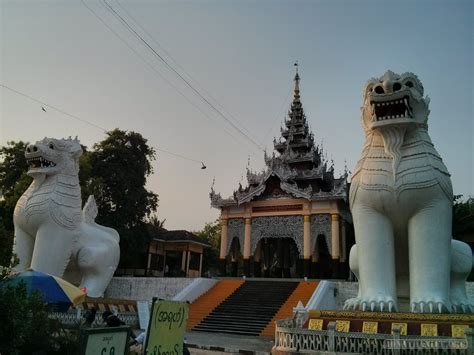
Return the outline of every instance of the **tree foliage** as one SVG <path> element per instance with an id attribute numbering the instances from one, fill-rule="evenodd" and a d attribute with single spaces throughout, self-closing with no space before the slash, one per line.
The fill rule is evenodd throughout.
<path id="1" fill-rule="evenodd" d="M 468 216 L 474 215 L 474 198 L 471 197 L 464 200 L 462 195 L 455 195 L 454 197 L 453 210 L 453 221 L 459 221 L 459 220 Z"/>
<path id="2" fill-rule="evenodd" d="M 26 173 L 28 169 L 24 154 L 28 143 L 21 141 L 17 142 L 9 141 L 4 147 L 0 147 L 0 191 L 3 195 L 3 200 L 0 201 L 0 215 L 3 220 L 4 226 L 7 231 L 13 231 L 13 212 L 17 201 L 30 184 L 32 180 Z"/>
<path id="3" fill-rule="evenodd" d="M 121 264 L 128 266 L 142 256 L 143 251 L 146 247 L 148 242 L 148 234 L 145 222 L 156 210 L 158 205 L 158 195 L 145 188 L 147 178 L 153 171 L 151 163 L 155 158 L 155 151 L 139 133 L 116 129 L 107 133 L 106 139 L 94 145 L 92 150 L 83 155 L 81 163 L 82 175 L 81 175 L 83 195 L 95 195 L 99 211 L 97 222 L 118 230 L 121 238 Z"/>
<path id="4" fill-rule="evenodd" d="M 26 173 L 28 169 L 24 153 L 28 143 L 22 141 L 16 142 L 10 141 L 4 146 L 0 148 L 0 191 L 3 196 L 0 200 L 0 264 L 4 265 L 8 264 L 11 258 L 11 254 L 13 242 L 13 213 L 17 201 L 28 187 L 32 180 Z"/>
<path id="5" fill-rule="evenodd" d="M 463 233 L 464 234 L 472 233 L 474 230 L 474 198 L 470 197 L 464 200 L 462 195 L 455 195 L 453 203 L 453 219 L 452 230 L 453 238 L 462 240 Z M 468 278 L 468 281 L 474 281 L 474 272 L 473 270 Z M 467 242 L 469 243 L 472 249 L 473 247 L 472 243 Z"/>
<path id="6" fill-rule="evenodd" d="M 203 258 L 203 272 L 207 274 L 208 270 L 211 274 L 217 274 L 219 267 L 220 240 L 221 230 L 221 224 L 218 218 L 216 221 L 205 224 L 204 228 L 200 231 L 194 232 L 197 236 L 202 238 L 212 246 L 204 249 Z"/>
<path id="7" fill-rule="evenodd" d="M 17 183 L 27 170 L 27 165 L 24 153 L 28 144 L 22 141 L 16 142 L 11 141 L 7 142 L 6 146 L 0 147 L 0 159 L 1 163 L 0 168 L 0 184 L 2 192 L 5 198 L 13 195 Z"/>
<path id="8" fill-rule="evenodd" d="M 0 216 L 0 265 L 8 265 L 12 255 L 12 251 L 13 233 L 9 232 L 5 229 L 2 217 Z"/>

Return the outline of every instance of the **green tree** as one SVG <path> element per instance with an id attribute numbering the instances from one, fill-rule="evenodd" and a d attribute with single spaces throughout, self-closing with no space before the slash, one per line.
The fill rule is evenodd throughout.
<path id="1" fill-rule="evenodd" d="M 153 171 L 151 163 L 155 158 L 155 150 L 147 144 L 147 140 L 139 133 L 116 129 L 107 133 L 106 139 L 94 145 L 92 150 L 83 155 L 83 163 L 81 167 L 84 171 L 81 177 L 84 195 L 93 194 L 96 199 L 99 211 L 97 222 L 118 230 L 121 238 L 121 265 L 127 267 L 134 267 L 137 261 L 147 261 L 142 258 L 148 244 L 148 230 L 146 226 L 146 221 L 156 210 L 158 206 L 158 195 L 145 188 L 147 178 Z"/>
<path id="2" fill-rule="evenodd" d="M 25 151 L 28 143 L 22 141 L 16 142 L 11 141 L 7 142 L 6 146 L 0 147 L 0 188 L 5 198 L 14 194 L 15 187 L 17 183 L 27 170 L 28 169 L 25 156 Z"/>
<path id="3" fill-rule="evenodd" d="M 453 225 L 454 225 L 459 222 L 464 218 L 474 215 L 474 198 L 470 197 L 464 200 L 462 195 L 456 195 L 454 196 L 453 207 Z"/>
<path id="4" fill-rule="evenodd" d="M 209 248 L 205 248 L 203 254 L 203 272 L 205 273 L 208 271 L 213 274 L 217 274 L 219 267 L 220 240 L 221 230 L 221 224 L 218 218 L 215 222 L 206 223 L 203 229 L 193 233 L 202 238 L 212 246 Z"/>
<path id="5" fill-rule="evenodd" d="M 1 216 L 0 217 L 0 265 L 8 265 L 12 255 L 12 251 L 13 235 L 12 233 L 8 233 L 4 226 L 3 220 Z"/>
<path id="6" fill-rule="evenodd" d="M 4 146 L 0 148 L 0 191 L 3 196 L 0 199 L 0 264 L 7 265 L 11 257 L 11 253 L 13 242 L 13 214 L 16 203 L 19 198 L 29 186 L 32 180 L 26 173 L 28 169 L 25 157 L 25 150 L 28 143 L 20 141 L 16 142 L 10 141 Z"/>

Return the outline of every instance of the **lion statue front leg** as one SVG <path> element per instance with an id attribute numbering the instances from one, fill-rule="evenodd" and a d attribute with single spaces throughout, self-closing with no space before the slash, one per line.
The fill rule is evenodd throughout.
<path id="1" fill-rule="evenodd" d="M 15 271 L 21 272 L 27 270 L 30 266 L 34 248 L 35 241 L 34 237 L 29 234 L 19 226 L 15 225 L 15 235 L 13 249 L 13 254 L 19 259 L 18 265 L 13 266 Z"/>
<path id="2" fill-rule="evenodd" d="M 395 269 L 395 256 L 393 230 L 390 220 L 385 216 L 379 212 L 367 206 L 359 206 L 353 210 L 353 218 L 355 227 L 359 234 L 365 237 L 357 240 L 355 245 L 353 246 L 350 253 L 350 263 L 351 267 L 359 281 L 359 293 L 357 297 L 347 300 L 344 307 L 346 309 L 356 309 L 376 311 L 394 311 L 398 310 L 397 299 Z"/>
<path id="3" fill-rule="evenodd" d="M 77 239 L 77 231 L 60 228 L 54 223 L 48 223 L 43 225 L 38 229 L 35 240 L 34 249 L 31 261 L 31 268 L 34 270 L 41 270 L 41 272 L 47 273 L 55 276 L 62 277 L 71 257 L 75 242 Z"/>
<path id="4" fill-rule="evenodd" d="M 412 312 L 436 312 L 440 313 L 449 312 L 451 308 L 449 299 L 450 281 L 451 259 L 451 210 L 452 206 L 449 200 L 445 198 L 440 198 L 421 210 L 408 221 L 409 260 L 410 278 L 410 308 Z"/>

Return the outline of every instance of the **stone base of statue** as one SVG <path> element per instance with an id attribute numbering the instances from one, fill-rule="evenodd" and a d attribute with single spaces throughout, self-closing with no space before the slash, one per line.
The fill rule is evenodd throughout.
<path id="1" fill-rule="evenodd" d="M 464 330 L 470 327 L 474 329 L 474 315 L 460 314 L 400 313 L 376 312 L 348 311 L 333 311 L 316 310 L 308 312 L 308 319 L 303 326 L 308 329 L 319 330 L 327 330 L 330 323 L 334 321 L 336 331 L 343 332 L 355 332 L 369 334 L 392 334 L 397 327 L 400 331 L 400 335 L 455 337 L 464 337 Z"/>
<path id="2" fill-rule="evenodd" d="M 272 354 L 327 353 L 352 353 L 365 354 L 369 353 L 386 354 L 422 354 L 426 353 L 435 354 L 474 354 L 474 316 L 462 314 L 437 314 L 370 312 L 337 310 L 321 310 L 307 311 L 303 310 L 296 311 L 294 318 L 276 321 L 275 344 Z"/>

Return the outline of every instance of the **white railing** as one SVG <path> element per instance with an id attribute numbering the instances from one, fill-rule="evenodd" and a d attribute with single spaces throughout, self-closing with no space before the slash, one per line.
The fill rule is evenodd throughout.
<path id="1" fill-rule="evenodd" d="M 73 326 L 80 325 L 83 321 L 83 313 L 79 313 L 75 310 L 71 310 L 67 312 L 49 312 L 49 318 L 58 320 L 62 324 L 68 326 Z M 126 312 L 128 313 L 117 313 L 118 318 L 124 322 L 128 326 L 134 328 L 138 328 L 138 313 Z M 97 327 L 104 326 L 104 323 L 102 319 L 102 312 L 97 311 L 92 327 Z"/>
<path id="2" fill-rule="evenodd" d="M 311 330 L 298 327 L 294 319 L 284 319 L 276 322 L 274 350 L 283 352 L 312 353 L 319 352 L 371 354 L 389 355 L 387 354 L 408 355 L 428 354 L 437 355 L 464 355 L 473 354 L 473 332 L 467 329 L 465 338 L 438 337 L 434 338 L 417 336 L 401 336 L 396 333 L 392 335 L 384 334 L 348 333 L 336 332 L 334 324 L 330 324 L 329 330 Z"/>

